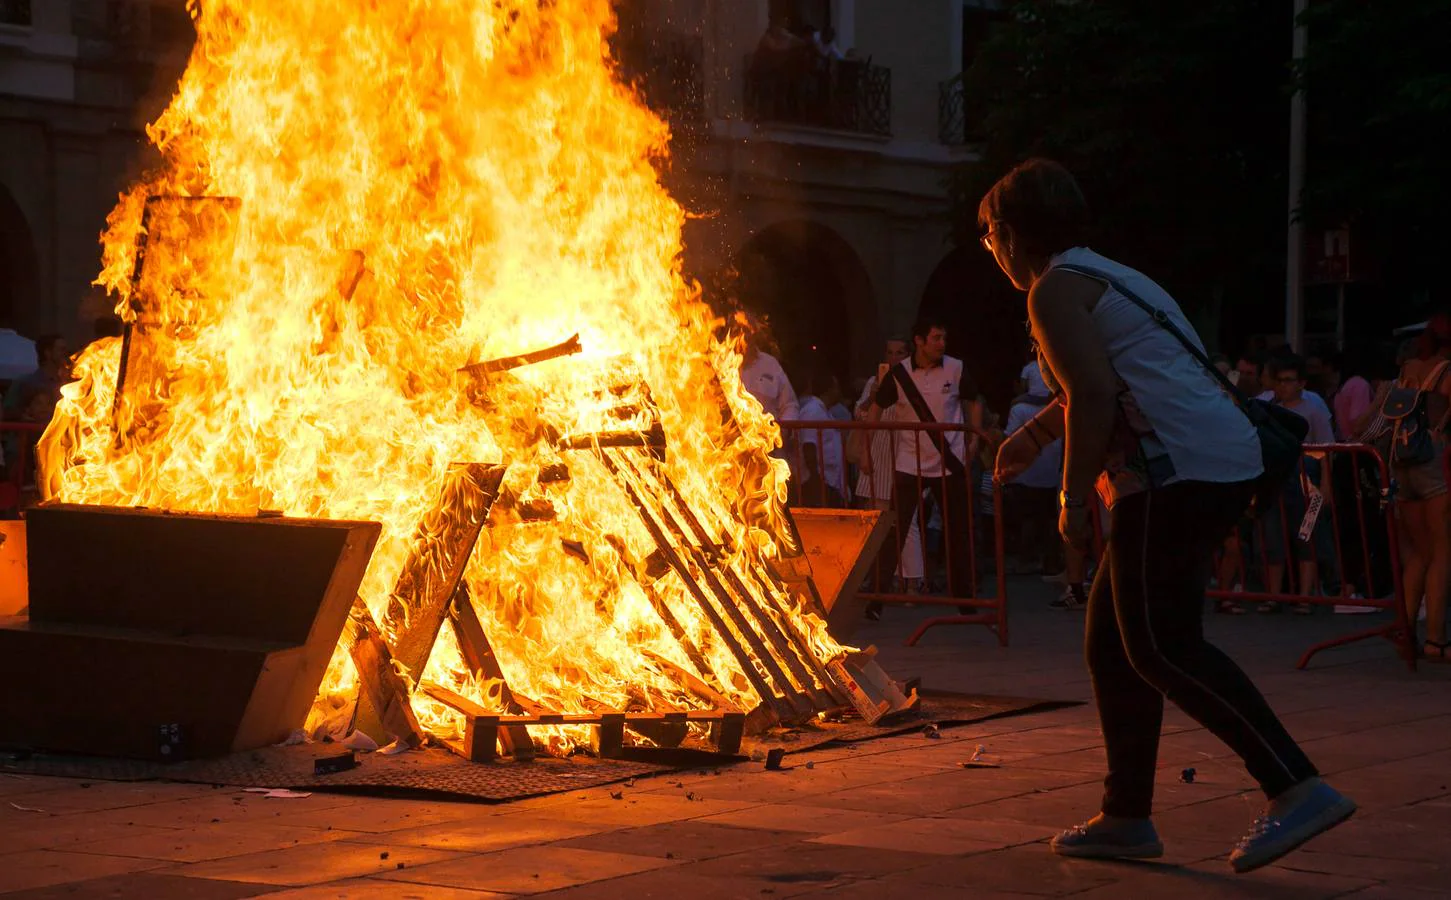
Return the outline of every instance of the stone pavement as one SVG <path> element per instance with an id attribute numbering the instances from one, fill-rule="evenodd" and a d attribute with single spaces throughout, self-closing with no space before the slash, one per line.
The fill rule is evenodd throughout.
<path id="1" fill-rule="evenodd" d="M 497 806 L 384 800 L 315 793 L 308 799 L 265 799 L 228 788 L 158 783 L 128 784 L 0 775 L 0 893 L 5 898 L 192 898 L 218 900 L 266 895 L 272 900 L 546 897 L 553 898 L 914 898 L 1141 897 L 1392 898 L 1408 900 L 1451 896 L 1451 667 L 1426 667 L 1412 676 L 1380 640 L 1320 655 L 1304 673 L 1291 668 L 1301 649 L 1323 637 L 1363 627 L 1370 617 L 1210 616 L 1208 633 L 1249 669 L 1320 767 L 1362 806 L 1356 818 L 1274 866 L 1246 876 L 1231 875 L 1224 857 L 1258 811 L 1261 799 L 1226 748 L 1175 710 L 1169 711 L 1162 751 L 1157 820 L 1168 851 L 1161 863 L 1104 863 L 1058 859 L 1044 844 L 1053 831 L 1095 812 L 1103 761 L 1093 710 L 1084 706 L 945 730 L 937 741 L 916 734 L 789 757 L 785 771 L 768 772 L 757 763 Z M 984 629 L 938 629 L 914 649 L 899 644 L 926 609 L 894 609 L 860 636 L 877 644 L 894 675 L 922 674 L 931 687 L 1062 699 L 1090 698 L 1079 650 L 1082 615 L 1048 611 L 1046 586 L 1025 579 L 1013 590 L 1013 645 L 1003 650 Z M 993 768 L 962 768 L 978 748 Z M 1197 770 L 1192 785 L 1179 780 L 1186 767 Z"/>

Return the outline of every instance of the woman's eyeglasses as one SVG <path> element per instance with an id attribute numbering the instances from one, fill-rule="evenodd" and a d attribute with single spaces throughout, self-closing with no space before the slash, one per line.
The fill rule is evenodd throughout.
<path id="1" fill-rule="evenodd" d="M 994 252 L 994 236 L 995 232 L 990 230 L 979 237 L 981 245 L 989 252 Z"/>

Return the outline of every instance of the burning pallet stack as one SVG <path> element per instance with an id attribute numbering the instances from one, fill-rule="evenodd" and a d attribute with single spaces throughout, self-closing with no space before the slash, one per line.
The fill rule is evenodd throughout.
<path id="1" fill-rule="evenodd" d="M 620 423 L 620 429 L 566 435 L 549 426 L 539 427 L 531 439 L 561 460 L 526 473 L 533 486 L 525 497 L 505 486 L 511 462 L 456 461 L 411 538 L 410 550 L 379 620 L 359 597 L 336 628 L 358 674 L 359 692 L 353 723 L 358 730 L 418 746 L 430 736 L 415 714 L 414 700 L 420 694 L 451 709 L 463 722 L 462 739 L 441 741 L 469 760 L 527 759 L 537 751 L 530 727 L 591 725 L 596 754 L 617 757 L 681 745 L 688 735 L 707 735 L 717 753 L 738 753 L 743 735 L 779 725 L 799 725 L 830 713 L 852 709 L 871 722 L 914 705 L 866 654 L 819 649 L 801 615 L 824 616 L 795 534 L 779 535 L 775 546 L 796 549 L 796 558 L 774 559 L 738 545 L 728 513 L 692 506 L 664 463 L 671 448 L 648 385 L 622 361 L 598 387 L 597 397 Z M 653 660 L 695 704 L 685 708 L 622 709 L 601 707 L 581 713 L 551 709 L 509 685 L 464 576 L 482 535 L 506 516 L 512 522 L 547 521 L 559 515 L 547 499 L 551 487 L 568 484 L 575 466 L 600 466 L 636 514 L 653 548 L 638 559 L 622 539 L 609 539 L 689 665 L 654 656 Z M 126 325 L 112 418 L 118 444 L 132 439 L 132 429 L 164 405 L 166 375 L 154 342 L 183 340 L 194 323 L 162 320 L 147 300 L 161 290 L 185 291 L 175 279 L 191 270 L 167 263 L 167 285 L 148 277 L 149 254 L 185 261 L 187 237 L 204 231 L 210 241 L 229 224 L 238 204 L 230 198 L 154 197 L 146 203 L 132 278 L 133 319 Z M 460 372 L 461 390 L 486 417 L 509 415 L 496 399 L 507 393 L 514 404 L 534 389 L 515 370 L 582 351 L 577 336 L 554 347 L 468 366 Z M 678 579 L 693 615 L 708 623 L 711 640 L 725 647 L 749 684 L 749 692 L 727 690 L 660 587 L 665 579 Z M 421 678 L 446 622 L 474 684 L 491 686 L 490 705 Z M 338 302 L 346 303 L 363 272 L 362 256 L 352 253 L 337 288 Z M 314 664 L 292 692 L 317 691 L 322 674 Z M 234 739 L 233 750 L 286 736 L 271 733 Z M 588 550 L 561 538 L 565 551 L 588 562 Z M 184 674 L 195 691 L 208 675 L 201 670 Z M 176 724 L 165 710 L 155 710 L 152 725 Z M 759 700 L 750 710 L 729 699 L 745 694 Z M 206 530 L 215 517 L 192 517 L 192 527 Z M 168 518 L 164 512 L 131 511 L 129 516 Z M 12 733 L 0 738 L 12 744 L 26 736 Z"/>

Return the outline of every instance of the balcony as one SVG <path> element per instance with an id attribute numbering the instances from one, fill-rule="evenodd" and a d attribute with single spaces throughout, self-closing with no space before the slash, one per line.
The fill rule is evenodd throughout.
<path id="1" fill-rule="evenodd" d="M 702 38 L 698 35 L 680 33 L 645 27 L 627 27 L 624 23 L 611 42 L 621 77 L 636 89 L 648 107 L 671 124 L 676 132 L 702 130 L 707 120 L 704 93 L 703 67 L 704 54 Z"/>
<path id="2" fill-rule="evenodd" d="M 32 25 L 31 0 L 0 0 L 0 26 L 12 26 L 27 28 Z"/>
<path id="3" fill-rule="evenodd" d="M 963 75 L 959 74 L 941 84 L 939 90 L 939 139 L 942 144 L 950 146 L 963 146 L 981 141 L 984 137 L 981 111 L 969 106 Z"/>
<path id="4" fill-rule="evenodd" d="M 745 117 L 757 123 L 776 123 L 832 129 L 881 136 L 891 136 L 891 70 L 862 60 L 824 60 L 812 54 L 780 59 L 773 65 L 760 65 L 754 55 L 747 55 L 743 71 Z"/>

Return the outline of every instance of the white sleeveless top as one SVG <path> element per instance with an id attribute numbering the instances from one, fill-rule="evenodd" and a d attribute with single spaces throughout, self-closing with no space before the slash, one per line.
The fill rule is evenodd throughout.
<path id="1" fill-rule="evenodd" d="M 1148 464 L 1144 486 L 1187 481 L 1230 483 L 1256 479 L 1263 471 L 1259 439 L 1252 424 L 1214 377 L 1167 331 L 1138 306 L 1109 285 L 1091 313 L 1114 368 L 1131 395 L 1127 405 L 1136 407 L 1152 430 L 1139 441 Z M 1054 256 L 1049 265 L 1070 264 L 1103 272 L 1155 307 L 1165 311 L 1172 322 L 1202 350 L 1202 342 L 1174 299 L 1156 283 L 1139 272 L 1080 246 Z M 1136 489 L 1125 482 L 1106 490 L 1108 502 Z M 1108 480 L 1118 482 L 1111 471 Z"/>

